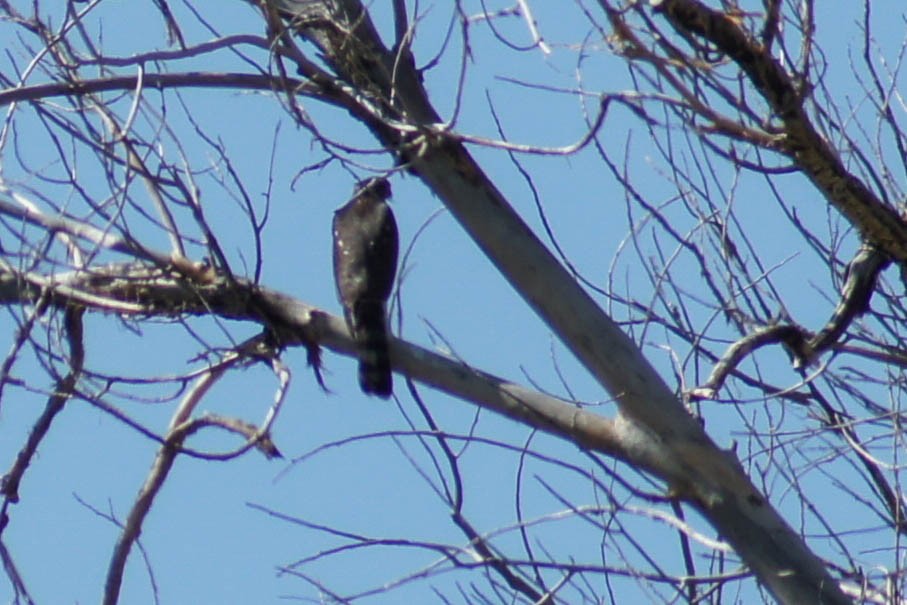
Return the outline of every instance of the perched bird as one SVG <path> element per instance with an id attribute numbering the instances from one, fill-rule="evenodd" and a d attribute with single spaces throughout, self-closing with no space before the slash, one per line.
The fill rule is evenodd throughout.
<path id="1" fill-rule="evenodd" d="M 386 398 L 392 394 L 392 378 L 390 365 L 386 305 L 392 290 L 396 272 L 398 251 L 398 233 L 395 220 L 387 200 L 391 195 L 390 183 L 384 178 L 374 178 L 358 183 L 352 199 L 337 210 L 333 220 L 333 258 L 335 278 L 339 299 L 343 306 L 347 325 L 358 347 L 359 363 L 359 382 L 363 392 Z"/>

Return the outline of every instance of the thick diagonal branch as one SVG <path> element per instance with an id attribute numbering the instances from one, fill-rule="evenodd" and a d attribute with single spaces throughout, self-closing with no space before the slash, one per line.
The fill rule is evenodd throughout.
<path id="1" fill-rule="evenodd" d="M 383 45 L 360 1 L 282 2 L 280 7 L 305 7 L 306 15 L 298 20 L 286 19 L 298 33 L 319 47 L 340 79 L 363 87 L 363 107 L 352 111 L 403 164 L 431 188 L 500 272 L 615 399 L 620 411 L 613 422 L 621 446 L 618 450 L 634 464 L 652 472 L 667 482 L 676 494 L 694 504 L 729 541 L 771 592 L 784 602 L 849 602 L 832 578 L 799 537 L 760 495 L 733 456 L 721 451 L 691 417 L 638 348 L 601 309 L 531 231 L 456 137 L 449 136 L 420 81 L 418 72 Z M 307 10 L 314 5 L 320 12 L 317 16 Z"/>
<path id="2" fill-rule="evenodd" d="M 894 207 L 886 204 L 859 179 L 846 169 L 836 149 L 817 131 L 802 103 L 809 93 L 806 83 L 797 85 L 793 78 L 771 54 L 771 50 L 724 12 L 712 9 L 697 0 L 650 0 L 652 7 L 664 15 L 675 29 L 683 35 L 693 35 L 708 41 L 737 64 L 768 104 L 774 116 L 780 120 L 785 135 L 780 149 L 789 156 L 835 208 L 858 230 L 863 239 L 903 265 L 907 265 L 907 226 Z"/>

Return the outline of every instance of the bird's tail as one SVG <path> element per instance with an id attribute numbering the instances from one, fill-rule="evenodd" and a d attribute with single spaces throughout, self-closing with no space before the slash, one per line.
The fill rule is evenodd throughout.
<path id="1" fill-rule="evenodd" d="M 387 399 L 392 394 L 392 376 L 389 355 L 389 346 L 384 303 L 380 301 L 359 301 L 354 312 L 355 324 L 354 332 L 359 348 L 359 381 L 362 391 Z"/>

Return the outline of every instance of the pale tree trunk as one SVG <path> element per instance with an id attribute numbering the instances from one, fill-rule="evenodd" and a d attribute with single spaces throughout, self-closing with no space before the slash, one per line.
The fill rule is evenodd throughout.
<path id="1" fill-rule="evenodd" d="M 82 134 L 99 156 L 111 159 L 108 177 L 114 183 L 121 168 L 147 185 L 153 224 L 169 238 L 170 250 L 154 248 L 105 205 L 85 194 L 88 211 L 72 212 L 60 201 L 52 213 L 0 179 L 0 215 L 6 223 L 0 256 L 0 304 L 23 310 L 3 372 L 4 388 L 21 350 L 55 312 L 62 320 L 45 330 L 62 347 L 48 356 L 66 370 L 47 369 L 53 383 L 44 409 L 2 483 L 2 535 L 10 505 L 19 502 L 21 482 L 57 416 L 71 398 L 93 399 L 78 387 L 87 372 L 83 317 L 88 314 L 144 319 L 208 317 L 253 325 L 261 334 L 205 351 L 210 359 L 202 370 L 187 373 L 168 428 L 150 435 L 160 447 L 130 513 L 123 520 L 107 574 L 104 603 L 120 601 L 123 574 L 148 515 L 177 458 L 185 454 L 205 457 L 187 446 L 190 436 L 212 426 L 240 437 L 241 446 L 211 459 L 229 459 L 254 449 L 269 458 L 281 455 L 270 434 L 289 387 L 284 349 L 303 347 L 319 383 L 321 347 L 352 357 L 357 352 L 342 319 L 260 283 L 261 261 L 241 276 L 227 260 L 193 183 L 177 170 L 155 172 L 146 162 L 157 140 L 134 142 L 130 128 L 135 112 L 123 118 L 100 100 L 106 91 L 135 91 L 135 110 L 142 95 L 190 87 L 273 92 L 299 127 L 318 133 L 298 97 L 339 108 L 369 130 L 398 170 L 418 178 L 439 200 L 497 270 L 610 397 L 617 410 L 609 416 L 554 397 L 396 337 L 391 343 L 393 369 L 415 383 L 423 384 L 643 472 L 659 485 L 658 503 L 695 508 L 724 542 L 697 536 L 717 558 L 733 552 L 770 595 L 782 603 L 849 603 L 856 596 L 881 601 L 878 585 L 862 594 L 820 559 L 743 468 L 736 451 L 720 448 L 691 410 L 697 402 L 711 400 L 735 377 L 770 397 L 778 393 L 756 373 L 738 371 L 740 364 L 762 346 L 781 345 L 798 371 L 812 367 L 825 353 L 845 350 L 841 342 L 869 307 L 884 268 L 907 262 L 907 226 L 878 183 L 844 161 L 830 134 L 839 124 L 807 104 L 812 90 L 821 84 L 808 63 L 793 67 L 772 50 L 782 44 L 781 2 L 765 0 L 758 15 L 733 7 L 720 11 L 695 0 L 656 0 L 621 3 L 599 0 L 596 15 L 611 27 L 602 38 L 655 92 L 598 93 L 585 136 L 572 146 L 555 149 L 523 147 L 461 134 L 438 114 L 410 48 L 418 23 L 408 22 L 406 2 L 393 0 L 395 40 L 385 45 L 361 0 L 246 0 L 258 10 L 267 39 L 246 33 L 189 48 L 167 1 L 155 0 L 176 50 L 123 59 L 95 57 L 86 65 L 137 65 L 137 74 L 83 78 L 65 35 L 1 2 L 3 13 L 44 41 L 59 70 L 52 82 L 18 86 L 8 77 L 0 94 L 0 107 L 65 99 L 104 125 L 104 137 Z M 718 311 L 739 332 L 721 354 L 699 353 L 711 363 L 707 381 L 678 393 L 672 390 L 621 325 L 603 309 L 580 278 L 540 240 L 468 147 L 473 144 L 515 153 L 570 155 L 608 140 L 614 106 L 630 107 L 646 126 L 661 125 L 644 106 L 653 100 L 728 162 L 773 174 L 761 153 L 789 162 L 779 170 L 804 175 L 836 216 L 840 215 L 859 237 L 858 251 L 840 279 L 837 305 L 829 321 L 815 332 L 795 324 L 783 308 L 745 315 L 716 296 Z M 198 412 L 202 399 L 227 372 L 263 363 L 277 380 L 273 401 L 259 424 Z M 874 458 L 846 416 L 813 391 L 829 432 L 850 446 L 869 476 L 885 520 L 896 535 L 904 532 L 902 499 L 891 470 Z M 453 522 L 468 538 L 468 553 L 495 573 L 523 600 L 554 605 L 560 595 L 533 585 L 465 517 L 458 488 L 450 503 Z M 206 73 L 151 69 L 149 65 L 211 51 L 221 46 L 265 51 L 271 63 L 250 73 Z M 846 351 L 886 362 L 894 375 L 905 363 L 899 347 L 880 338 Z M 721 240 L 721 268 L 732 274 L 737 253 L 731 239 Z M 831 275 L 838 276 L 834 245 L 819 244 L 804 227 L 805 239 L 827 256 Z M 901 419 L 881 406 L 873 412 L 897 433 Z M 0 541 L 8 575 L 20 591 L 15 565 Z M 126 424 L 149 434 L 120 409 L 103 409 Z M 520 7 L 539 48 L 543 46 L 524 1 Z M 455 476 L 459 471 L 448 443 L 438 438 Z M 65 260 L 40 252 L 54 244 L 65 249 Z M 737 159 L 739 147 L 755 151 L 760 161 Z M 631 199 L 638 196 L 629 178 L 617 175 Z M 811 23 L 812 2 L 803 2 L 802 23 Z M 259 217 L 249 209 L 249 222 L 260 239 Z M 694 349 L 708 328 L 686 337 Z M 896 296 L 889 296 L 892 317 L 900 317 Z M 811 32 L 805 24 L 801 31 L 807 48 Z M 746 275 L 744 291 L 760 280 Z M 24 251 L 9 252 L 19 237 Z M 668 578 L 681 595 L 684 583 Z M 0 143 L 14 136 L 7 125 Z M 684 525 L 682 541 L 695 532 Z M 574 571 L 565 563 L 567 582 Z"/>

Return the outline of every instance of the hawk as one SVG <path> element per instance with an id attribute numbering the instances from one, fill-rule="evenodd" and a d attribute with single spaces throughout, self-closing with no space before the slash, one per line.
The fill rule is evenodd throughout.
<path id="1" fill-rule="evenodd" d="M 398 250 L 398 233 L 395 220 L 387 200 L 391 195 L 390 183 L 384 178 L 374 178 L 358 183 L 352 199 L 337 210 L 333 220 L 333 263 L 338 296 L 343 308 L 347 325 L 357 345 L 359 360 L 359 382 L 363 392 L 386 398 L 392 394 L 392 381 L 386 313 L 386 303 L 391 293 L 396 273 Z"/>

